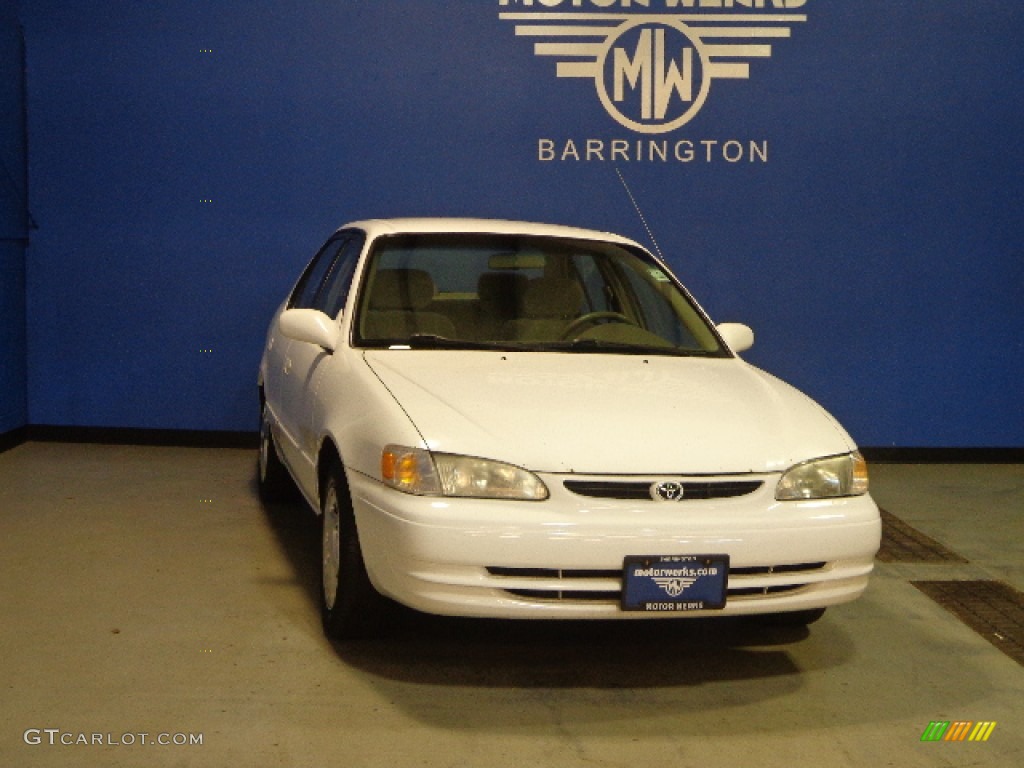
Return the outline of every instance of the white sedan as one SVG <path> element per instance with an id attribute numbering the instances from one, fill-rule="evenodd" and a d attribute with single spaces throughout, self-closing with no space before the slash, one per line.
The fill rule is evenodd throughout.
<path id="1" fill-rule="evenodd" d="M 394 219 L 357 222 L 339 229 L 313 259 L 271 322 L 258 376 L 261 410 L 260 489 L 268 498 L 294 483 L 322 521 L 322 610 L 325 629 L 333 637 L 352 637 L 378 629 L 389 599 L 428 613 L 482 617 L 604 619 L 770 614 L 801 625 L 817 619 L 826 607 L 852 600 L 865 590 L 881 536 L 878 510 L 868 493 L 867 466 L 846 431 L 813 400 L 736 356 L 753 344 L 753 331 L 739 323 L 714 326 L 666 265 L 629 239 L 601 232 L 532 223 L 452 219 Z"/>

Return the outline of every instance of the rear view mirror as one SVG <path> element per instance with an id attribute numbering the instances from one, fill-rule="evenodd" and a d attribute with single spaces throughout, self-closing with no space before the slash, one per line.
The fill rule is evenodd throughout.
<path id="1" fill-rule="evenodd" d="M 313 309 L 291 309 L 283 311 L 279 319 L 279 326 L 283 335 L 291 339 L 320 346 L 329 352 L 333 352 L 337 346 L 338 336 L 338 328 L 336 323 L 324 313 Z"/>
<path id="2" fill-rule="evenodd" d="M 723 323 L 716 326 L 718 331 L 732 352 L 739 353 L 750 349 L 754 343 L 754 332 L 749 326 L 738 323 Z"/>
<path id="3" fill-rule="evenodd" d="M 489 258 L 488 267 L 492 270 L 521 270 L 544 269 L 546 262 L 546 256 L 541 251 L 520 251 L 494 254 Z"/>

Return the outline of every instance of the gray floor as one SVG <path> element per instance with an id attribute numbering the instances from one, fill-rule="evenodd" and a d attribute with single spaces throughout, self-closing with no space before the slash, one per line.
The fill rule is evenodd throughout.
<path id="1" fill-rule="evenodd" d="M 0 687 L 0 766 L 531 766 L 759 766 L 1019 766 L 1024 764 L 1024 669 L 911 586 L 910 579 L 991 578 L 1023 588 L 1024 466 L 875 466 L 872 489 L 880 505 L 970 560 L 967 565 L 880 565 L 864 599 L 830 612 L 807 633 L 701 621 L 648 624 L 514 624 L 407 617 L 398 636 L 384 643 L 337 648 L 322 639 L 315 602 L 317 541 L 311 518 L 295 507 L 263 508 L 254 492 L 251 451 L 120 447 L 30 443 L 0 455 Z M 921 743 L 921 734 L 933 720 L 996 721 L 988 742 Z M 202 745 L 153 745 L 162 734 L 202 737 Z"/>

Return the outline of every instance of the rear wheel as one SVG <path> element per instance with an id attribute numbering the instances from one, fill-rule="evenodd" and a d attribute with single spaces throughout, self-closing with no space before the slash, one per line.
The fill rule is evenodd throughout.
<path id="1" fill-rule="evenodd" d="M 386 602 L 369 580 L 364 563 L 344 471 L 340 464 L 335 463 L 328 471 L 321 499 L 321 552 L 322 556 L 321 609 L 324 629 L 327 635 L 335 639 L 349 639 L 369 636 L 381 630 Z"/>
<path id="2" fill-rule="evenodd" d="M 274 440 L 268 412 L 265 401 L 261 401 L 258 467 L 258 487 L 261 498 L 267 501 L 275 501 L 286 497 L 292 488 L 292 482 L 286 468 L 278 455 Z"/>

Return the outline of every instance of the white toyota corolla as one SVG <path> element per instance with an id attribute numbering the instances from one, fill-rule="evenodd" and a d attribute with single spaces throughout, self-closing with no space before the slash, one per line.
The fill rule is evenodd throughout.
<path id="1" fill-rule="evenodd" d="M 844 429 L 814 401 L 736 356 L 754 343 L 752 330 L 736 323 L 715 326 L 664 264 L 631 240 L 607 233 L 531 223 L 454 219 L 397 219 L 357 222 L 339 229 L 313 259 L 271 322 L 259 374 L 261 410 L 260 489 L 270 497 L 293 482 L 322 519 L 322 605 L 325 630 L 337 638 L 374 630 L 389 598 L 418 610 L 445 615 L 521 618 L 618 618 L 772 614 L 789 622 L 809 623 L 828 606 L 856 599 L 866 587 L 880 539 L 880 515 L 868 492 L 867 466 Z"/>

